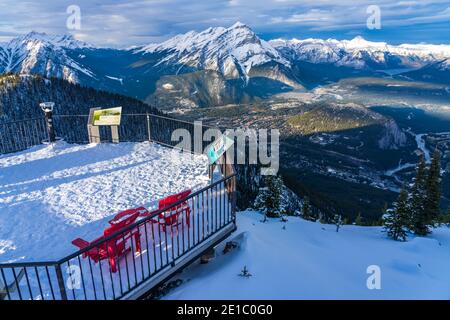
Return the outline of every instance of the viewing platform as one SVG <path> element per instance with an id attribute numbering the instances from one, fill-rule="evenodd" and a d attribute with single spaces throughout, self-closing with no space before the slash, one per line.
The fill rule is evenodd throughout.
<path id="1" fill-rule="evenodd" d="M 37 145 L 22 151 L 0 155 L 0 298 L 7 300 L 86 300 L 137 299 L 201 256 L 228 236 L 235 228 L 235 177 L 233 171 L 223 175 L 219 166 L 213 171 L 206 156 L 182 151 L 171 147 L 168 143 L 151 141 L 92 144 L 75 144 L 59 141 L 53 144 Z M 114 225 L 114 218 L 120 211 L 140 207 L 145 208 L 146 212 L 117 232 L 107 234 L 108 224 Z M 161 199 L 177 194 L 188 189 L 188 195 L 179 201 L 162 205 Z M 79 238 L 87 243 L 79 251 L 71 242 Z"/>

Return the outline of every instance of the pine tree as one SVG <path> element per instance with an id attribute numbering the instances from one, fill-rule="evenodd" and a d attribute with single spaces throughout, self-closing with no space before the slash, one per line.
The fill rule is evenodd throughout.
<path id="1" fill-rule="evenodd" d="M 430 168 L 428 174 L 426 182 L 426 196 L 424 204 L 424 208 L 426 219 L 428 225 L 433 226 L 437 221 L 439 217 L 440 213 L 441 191 L 441 176 L 440 155 L 439 151 L 436 149 L 433 156 Z"/>
<path id="2" fill-rule="evenodd" d="M 439 224 L 442 225 L 442 224 L 445 225 L 450 226 L 450 206 L 449 206 L 446 213 L 441 213 L 439 217 Z"/>
<path id="3" fill-rule="evenodd" d="M 264 176 L 264 182 L 265 186 L 260 189 L 257 197 L 254 203 L 254 207 L 262 212 L 269 217 L 280 217 L 282 213 L 281 202 L 281 196 L 283 184 L 281 177 L 277 176 Z"/>
<path id="4" fill-rule="evenodd" d="M 408 194 L 404 187 L 401 191 L 397 201 L 394 205 L 394 209 L 388 209 L 383 217 L 384 228 L 387 232 L 388 236 L 397 241 L 406 241 L 407 233 L 409 222 Z"/>
<path id="5" fill-rule="evenodd" d="M 302 218 L 311 221 L 315 221 L 315 219 L 313 215 L 312 210 L 309 199 L 306 195 L 304 198 L 301 214 Z"/>
<path id="6" fill-rule="evenodd" d="M 411 201 L 411 215 L 410 228 L 416 235 L 423 236 L 427 235 L 430 231 L 427 224 L 427 218 L 425 210 L 426 191 L 427 183 L 426 184 L 427 170 L 425 160 L 422 154 L 419 160 L 416 170 L 416 175 L 414 183 L 412 190 Z"/>
<path id="7" fill-rule="evenodd" d="M 360 212 L 359 212 L 355 220 L 355 225 L 361 226 L 363 225 L 362 221 L 362 217 Z"/>

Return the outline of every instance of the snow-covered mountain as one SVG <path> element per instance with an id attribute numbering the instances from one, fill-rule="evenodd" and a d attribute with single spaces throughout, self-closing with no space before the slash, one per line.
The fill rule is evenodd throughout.
<path id="1" fill-rule="evenodd" d="M 384 76 L 388 74 L 403 73 L 438 64 L 450 58 L 450 45 L 403 44 L 395 46 L 382 42 L 369 42 L 360 37 L 349 40 L 320 39 L 262 40 L 246 25 L 238 22 L 227 28 L 222 27 L 210 28 L 200 32 L 192 31 L 174 37 L 164 42 L 125 49 L 115 49 L 97 48 L 68 36 L 55 36 L 33 32 L 0 45 L 0 73 L 40 74 L 46 77 L 56 77 L 95 88 L 118 93 L 161 105 L 175 104 L 175 107 L 210 106 L 244 102 L 303 87 L 311 88 L 350 77 L 373 76 Z M 442 67 L 434 77 L 412 75 L 406 79 L 436 82 L 441 74 L 447 75 L 448 70 Z"/>
<path id="2" fill-rule="evenodd" d="M 91 46 L 68 35 L 58 36 L 54 36 L 43 33 L 32 32 L 16 38 L 5 44 L 0 44 L 0 73 L 4 73 L 11 72 L 23 74 L 40 74 L 46 77 L 56 77 L 61 78 L 73 83 L 79 82 L 79 75 L 81 73 L 93 78 L 92 72 L 85 68 L 68 56 L 67 50 L 90 48 Z"/>
<path id="3" fill-rule="evenodd" d="M 292 61 L 304 61 L 314 63 L 329 63 L 341 66 L 346 66 L 361 69 L 365 68 L 372 69 L 409 68 L 419 68 L 431 63 L 445 59 L 450 57 L 450 45 L 405 44 L 397 45 L 390 45 L 385 42 L 374 42 L 368 41 L 360 36 L 358 36 L 351 40 L 317 39 L 307 39 L 301 40 L 297 39 L 287 40 L 278 39 L 269 41 L 270 44 L 280 52 L 286 58 Z"/>
<path id="4" fill-rule="evenodd" d="M 152 44 L 138 49 L 137 52 L 154 53 L 158 53 L 163 55 L 162 59 L 157 64 L 164 64 L 175 63 L 201 69 L 212 70 L 222 73 L 226 78 L 233 79 L 243 77 L 248 78 L 253 67 L 264 65 L 270 62 L 278 63 L 286 67 L 290 66 L 289 62 L 282 57 L 279 52 L 265 41 L 260 39 L 249 27 L 244 24 L 238 22 L 228 28 L 219 27 L 215 28 L 209 28 L 206 30 L 198 33 L 193 31 L 180 35 L 174 37 L 160 44 Z"/>

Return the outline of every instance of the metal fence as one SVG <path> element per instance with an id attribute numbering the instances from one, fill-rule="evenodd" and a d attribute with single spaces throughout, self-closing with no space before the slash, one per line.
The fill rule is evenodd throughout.
<path id="1" fill-rule="evenodd" d="M 187 198 L 155 212 L 118 232 L 106 237 L 99 241 L 58 261 L 42 262 L 0 264 L 0 278 L 5 287 L 0 293 L 0 298 L 11 300 L 104 300 L 119 299 L 125 297 L 138 287 L 148 282 L 151 288 L 165 277 L 157 277 L 171 274 L 170 269 L 175 267 L 180 261 L 185 263 L 195 257 L 195 250 L 206 245 L 202 250 L 197 251 L 201 253 L 234 230 L 235 218 L 235 194 L 229 191 L 234 182 L 234 175 L 230 175 L 194 193 Z M 130 250 L 126 256 L 118 260 L 116 273 L 111 270 L 108 259 L 102 259 L 95 262 L 86 255 L 93 250 L 99 252 L 113 240 L 119 238 L 127 242 Z M 189 214 L 180 214 L 181 223 L 166 225 L 157 222 L 161 215 L 171 215 L 186 201 L 189 208 Z M 140 248 L 136 248 L 133 239 L 125 240 L 125 234 L 132 232 L 139 234 Z M 111 251 L 106 249 L 108 256 Z"/>
<path id="2" fill-rule="evenodd" d="M 180 202 L 154 212 L 151 216 L 143 218 L 132 225 L 58 261 L 0 264 L 0 299 L 16 300 L 39 299 L 45 300 L 110 299 L 127 298 L 139 288 L 152 288 L 185 264 L 230 234 L 235 228 L 236 194 L 236 175 L 225 154 L 219 163 L 223 178 L 181 200 L 188 203 L 189 215 L 180 214 L 181 220 L 180 224 L 163 226 L 157 219 L 179 209 Z M 177 129 L 186 129 L 194 140 L 194 130 L 201 130 L 202 135 L 209 127 L 202 126 L 197 127 L 192 123 L 153 114 L 124 114 L 119 129 L 120 142 L 153 141 L 173 148 L 179 141 L 172 141 L 172 132 Z M 5 123 L 0 123 L 0 153 L 17 152 L 41 143 L 48 138 L 44 118 L 39 118 Z M 57 136 L 70 143 L 88 143 L 87 123 L 88 115 L 54 115 L 54 125 Z M 135 248 L 136 244 L 132 241 L 127 241 L 129 251 L 126 256 L 118 261 L 116 273 L 112 271 L 107 259 L 93 260 L 87 257 L 92 250 L 98 252 L 108 246 L 112 239 L 122 238 L 125 242 L 125 236 L 132 230 L 139 235 L 140 248 Z M 108 127 L 100 127 L 101 140 L 107 142 L 112 139 Z M 202 150 L 207 146 L 207 141 L 202 143 Z"/>
<path id="3" fill-rule="evenodd" d="M 24 150 L 35 145 L 41 144 L 44 139 L 48 139 L 46 128 L 45 118 L 35 118 L 33 119 L 22 120 L 5 123 L 0 123 L 0 154 L 15 152 Z"/>
<path id="4" fill-rule="evenodd" d="M 192 139 L 194 139 L 194 132 L 197 128 L 202 133 L 213 127 L 203 126 L 197 126 L 193 123 L 169 117 L 152 114 L 123 114 L 119 128 L 119 134 L 120 142 L 135 142 L 152 141 L 172 147 L 176 145 L 178 141 L 172 141 L 172 133 L 177 129 L 184 129 L 191 133 Z M 46 140 L 48 141 L 48 135 L 46 127 L 45 118 L 37 118 L 0 123 L 0 154 L 16 152 L 21 151 L 33 146 L 41 144 Z M 89 115 L 53 115 L 53 123 L 57 137 L 69 143 L 85 144 L 89 143 L 88 129 L 87 128 Z M 111 134 L 111 130 L 109 126 L 100 126 L 100 138 L 102 142 L 112 142 Z M 203 150 L 209 142 L 202 142 Z M 194 140 L 192 140 L 192 145 L 194 145 Z"/>

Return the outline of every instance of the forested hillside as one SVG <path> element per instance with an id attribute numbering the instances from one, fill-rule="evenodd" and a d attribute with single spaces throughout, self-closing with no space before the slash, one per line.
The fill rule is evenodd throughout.
<path id="1" fill-rule="evenodd" d="M 26 76 L 10 74 L 0 76 L 0 121 L 3 122 L 14 120 L 26 119 L 43 116 L 43 114 L 39 107 L 39 102 L 50 101 L 55 102 L 55 109 L 54 114 L 59 115 L 87 115 L 91 107 L 100 107 L 104 108 L 122 106 L 124 114 L 135 113 L 147 113 L 161 114 L 157 109 L 151 107 L 147 104 L 135 99 L 120 95 L 105 92 L 71 83 L 57 78 L 47 79 L 37 75 Z"/>

